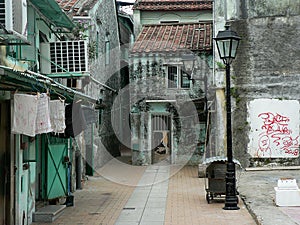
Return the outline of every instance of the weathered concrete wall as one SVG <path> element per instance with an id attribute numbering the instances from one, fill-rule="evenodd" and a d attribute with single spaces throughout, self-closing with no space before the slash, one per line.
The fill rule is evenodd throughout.
<path id="1" fill-rule="evenodd" d="M 298 0 L 240 0 L 239 7 L 240 17 L 245 18 L 265 17 L 276 16 L 290 16 L 299 15 L 300 13 L 300 1 Z"/>
<path id="2" fill-rule="evenodd" d="M 232 29 L 236 31 L 242 38 L 238 51 L 237 57 L 233 64 L 234 87 L 232 89 L 232 95 L 235 101 L 235 106 L 233 114 L 233 130 L 234 148 L 235 156 L 242 162 L 244 166 L 253 165 L 258 165 L 259 163 L 252 160 L 248 161 L 250 158 L 247 151 L 247 145 L 249 142 L 249 125 L 247 121 L 248 114 L 247 109 L 248 102 L 254 99 L 265 98 L 270 98 L 290 100 L 300 100 L 300 90 L 299 86 L 300 74 L 300 44 L 299 40 L 300 20 L 300 15 L 295 16 L 283 16 L 254 18 L 232 22 Z M 298 159 L 293 160 L 287 160 L 286 164 L 298 164 Z M 281 159 L 280 163 L 285 163 Z M 253 13 L 250 9 L 249 13 Z"/>
<path id="3" fill-rule="evenodd" d="M 98 49 L 97 55 L 94 55 L 94 59 L 90 59 L 90 67 L 91 75 L 98 81 L 116 90 L 118 90 L 120 86 L 120 55 L 119 43 L 120 45 L 116 6 L 114 1 L 107 0 L 103 0 L 98 2 L 94 8 L 90 13 L 91 20 L 90 41 L 90 46 L 97 45 Z M 94 155 L 94 167 L 99 168 L 101 167 L 114 156 L 119 156 L 119 142 L 113 130 L 111 116 L 113 102 L 116 95 L 116 93 L 90 81 L 90 84 L 85 89 L 86 93 L 96 98 L 102 98 L 103 104 L 107 107 L 101 111 L 101 124 L 95 124 L 94 131 L 94 142 L 97 147 L 97 151 Z M 105 64 L 106 50 L 106 43 L 109 42 L 110 48 L 110 59 L 108 64 Z"/>

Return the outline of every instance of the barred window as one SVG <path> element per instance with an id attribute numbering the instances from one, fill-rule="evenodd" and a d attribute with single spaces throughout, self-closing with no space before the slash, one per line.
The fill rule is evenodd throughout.
<path id="1" fill-rule="evenodd" d="M 186 89 L 190 88 L 190 79 L 189 81 L 188 76 L 181 68 L 181 66 L 168 66 L 168 88 L 179 88 Z"/>

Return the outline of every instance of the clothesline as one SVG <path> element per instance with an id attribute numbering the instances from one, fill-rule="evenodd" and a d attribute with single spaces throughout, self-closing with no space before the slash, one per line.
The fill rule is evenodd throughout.
<path id="1" fill-rule="evenodd" d="M 22 134 L 33 137 L 38 134 L 45 133 L 53 132 L 57 134 L 64 134 L 65 137 L 73 137 L 77 135 L 86 128 L 86 123 L 81 106 L 80 104 L 74 103 L 66 105 L 64 100 L 50 100 L 48 93 L 43 93 L 35 95 L 14 93 L 14 102 L 13 121 L 12 132 L 15 133 Z"/>

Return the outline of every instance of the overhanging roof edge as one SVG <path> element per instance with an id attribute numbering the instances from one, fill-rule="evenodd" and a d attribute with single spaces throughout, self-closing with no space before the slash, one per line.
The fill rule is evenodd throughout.
<path id="1" fill-rule="evenodd" d="M 59 27 L 63 27 L 68 29 L 71 30 L 75 27 L 75 25 L 72 21 L 65 13 L 60 7 L 56 1 L 54 0 L 30 0 L 31 3 L 50 21 L 56 26 Z"/>
<path id="2" fill-rule="evenodd" d="M 3 75 L 9 76 L 9 77 L 18 81 L 24 81 L 28 82 L 28 87 L 32 89 L 32 86 L 36 83 L 42 84 L 44 88 L 49 88 L 50 90 L 55 89 L 56 92 L 59 92 L 60 95 L 70 97 L 71 94 L 72 99 L 76 98 L 84 100 L 94 104 L 97 103 L 98 100 L 82 93 L 74 90 L 61 84 L 57 82 L 52 79 L 40 74 L 30 71 L 26 71 L 22 72 L 20 71 L 16 71 L 8 67 L 2 66 L 0 66 L 0 77 Z"/>

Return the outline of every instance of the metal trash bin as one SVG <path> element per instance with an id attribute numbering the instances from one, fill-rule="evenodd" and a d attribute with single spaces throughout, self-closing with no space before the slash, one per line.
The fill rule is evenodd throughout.
<path id="1" fill-rule="evenodd" d="M 206 171 L 205 181 L 206 199 L 208 204 L 217 197 L 220 197 L 225 196 L 226 192 L 226 176 L 227 166 L 226 164 L 227 158 L 221 157 L 214 157 L 208 159 L 203 162 L 203 164 L 207 164 Z M 238 161 L 234 159 L 233 162 L 237 165 L 241 166 L 240 165 L 239 161 Z"/>

